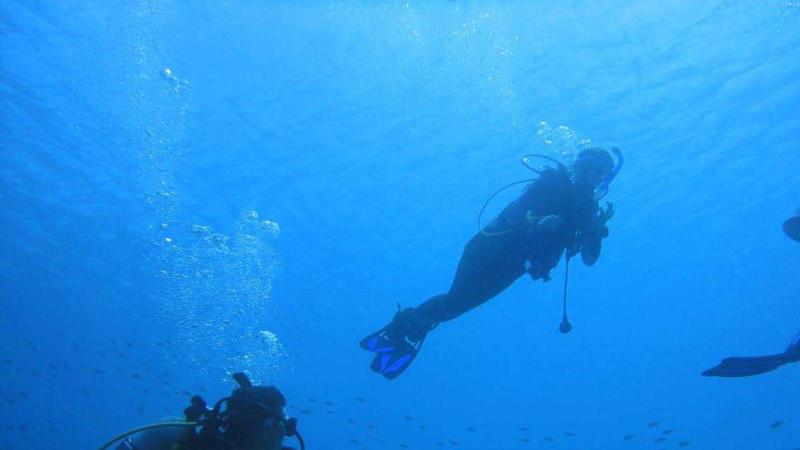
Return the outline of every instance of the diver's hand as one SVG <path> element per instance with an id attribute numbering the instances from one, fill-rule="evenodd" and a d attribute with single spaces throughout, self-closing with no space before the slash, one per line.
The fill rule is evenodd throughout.
<path id="1" fill-rule="evenodd" d="M 599 207 L 600 213 L 598 216 L 598 222 L 601 226 L 606 224 L 615 214 L 613 203 L 607 201 L 607 206 L 605 210 Z"/>
<path id="2" fill-rule="evenodd" d="M 548 215 L 538 220 L 536 228 L 541 231 L 554 231 L 560 228 L 563 224 L 563 219 L 557 215 Z"/>

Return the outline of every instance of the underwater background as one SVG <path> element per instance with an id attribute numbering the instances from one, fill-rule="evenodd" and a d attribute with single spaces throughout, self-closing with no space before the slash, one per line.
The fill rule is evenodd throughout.
<path id="1" fill-rule="evenodd" d="M 229 373 L 245 369 L 256 381 L 281 387 L 310 449 L 800 449 L 800 366 L 746 379 L 708 379 L 699 375 L 725 356 L 780 352 L 800 329 L 800 246 L 784 237 L 780 224 L 800 206 L 800 3 L 783 0 L 492 2 L 6 1 L 0 8 L 0 449 L 91 449 L 124 430 L 180 414 L 193 393 L 214 401 L 234 387 Z M 532 175 L 518 161 L 524 153 L 540 152 L 566 161 L 588 145 L 620 147 L 627 161 L 607 196 L 617 211 L 599 263 L 590 269 L 574 263 L 569 286 L 572 334 L 560 335 L 562 263 L 546 285 L 524 277 L 493 301 L 435 330 L 411 368 L 397 380 L 387 381 L 368 370 L 371 355 L 358 348 L 358 340 L 389 321 L 398 304 L 410 307 L 447 290 L 464 244 L 475 233 L 477 213 L 486 198 L 500 186 Z M 520 192 L 511 188 L 490 204 L 485 221 Z"/>

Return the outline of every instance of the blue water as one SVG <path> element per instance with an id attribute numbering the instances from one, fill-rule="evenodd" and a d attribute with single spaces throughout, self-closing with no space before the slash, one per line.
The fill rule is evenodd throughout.
<path id="1" fill-rule="evenodd" d="M 781 351 L 799 329 L 800 247 L 783 236 L 780 224 L 800 206 L 800 5 L 789 0 L 660 2 L 180 2 L 174 1 L 38 2 L 10 0 L 0 4 L 0 440 L 0 449 L 91 449 L 120 431 L 181 413 L 192 393 L 216 400 L 231 390 L 230 372 L 246 369 L 257 381 L 281 386 L 311 449 L 486 449 L 672 449 L 685 439 L 689 449 L 790 449 L 800 447 L 800 366 L 749 379 L 708 379 L 699 375 L 724 357 Z M 414 366 L 393 382 L 369 372 L 369 357 L 356 342 L 389 320 L 398 302 L 408 307 L 447 290 L 464 243 L 474 232 L 479 206 L 497 187 L 531 175 L 517 161 L 523 153 L 538 152 L 567 159 L 589 144 L 621 148 L 627 163 L 608 194 L 617 211 L 600 262 L 590 269 L 575 263 L 570 278 L 572 334 L 559 334 L 562 264 L 547 285 L 523 278 L 498 298 L 432 332 Z M 491 216 L 518 193 L 512 189 L 488 207 Z M 653 443 L 666 428 L 675 430 L 663 444 Z"/>

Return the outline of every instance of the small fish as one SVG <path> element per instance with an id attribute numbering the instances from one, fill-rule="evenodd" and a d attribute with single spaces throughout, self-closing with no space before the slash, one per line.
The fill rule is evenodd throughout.
<path id="1" fill-rule="evenodd" d="M 373 430 L 377 428 L 377 426 L 373 424 L 368 424 L 367 427 L 368 429 Z"/>
<path id="2" fill-rule="evenodd" d="M 359 443 L 358 439 L 355 438 L 351 438 L 349 441 L 354 444 L 358 444 Z"/>
<path id="3" fill-rule="evenodd" d="M 575 433 L 571 432 L 567 432 L 564 434 L 568 437 L 574 437 L 576 436 Z"/>
<path id="4" fill-rule="evenodd" d="M 408 445 L 403 443 L 399 444 L 399 447 L 405 449 L 409 448 L 408 447 Z"/>
<path id="5" fill-rule="evenodd" d="M 356 397 L 355 400 L 360 403 L 364 403 L 367 401 L 362 397 Z"/>
<path id="6" fill-rule="evenodd" d="M 654 443 L 660 443 L 666 441 L 666 438 L 662 437 L 661 437 L 654 439 Z"/>
<path id="7" fill-rule="evenodd" d="M 350 418 L 348 418 L 347 421 L 347 423 L 351 424 L 355 424 L 357 422 L 354 419 Z"/>
<path id="8" fill-rule="evenodd" d="M 771 424 L 771 428 L 774 429 L 780 428 L 784 423 L 784 421 L 782 420 L 776 420 Z"/>
<path id="9" fill-rule="evenodd" d="M 326 406 L 333 406 L 333 402 L 329 400 L 327 400 L 324 402 Z"/>
<path id="10" fill-rule="evenodd" d="M 470 432 L 474 432 L 475 430 L 475 428 L 471 426 L 465 427 L 466 431 Z"/>
<path id="11" fill-rule="evenodd" d="M 656 421 L 650 421 L 647 426 L 650 428 L 653 428 L 658 426 L 659 424 L 660 426 L 660 422 Z"/>
<path id="12" fill-rule="evenodd" d="M 449 441 L 450 445 L 455 446 L 459 446 L 459 441 L 455 440 L 451 440 Z"/>
<path id="13" fill-rule="evenodd" d="M 551 437 L 546 437 L 543 439 L 547 442 L 551 442 L 555 439 Z"/>
<path id="14" fill-rule="evenodd" d="M 414 417 L 406 415 L 404 418 L 406 421 L 413 421 L 414 419 Z"/>
<path id="15" fill-rule="evenodd" d="M 420 430 L 427 430 L 427 426 L 423 424 L 420 424 L 419 427 Z"/>
<path id="16" fill-rule="evenodd" d="M 625 441 L 629 441 L 632 440 L 635 436 L 631 434 L 628 434 L 623 437 L 624 442 Z"/>
<path id="17" fill-rule="evenodd" d="M 676 430 L 672 429 L 669 429 L 662 431 L 663 436 L 664 435 L 669 435 L 671 434 Z"/>
<path id="18" fill-rule="evenodd" d="M 519 428 L 519 431 L 523 432 L 527 432 L 530 431 L 530 428 L 526 426 L 523 426 Z"/>
<path id="19" fill-rule="evenodd" d="M 525 443 L 529 443 L 530 442 L 530 438 L 526 437 L 523 437 L 521 440 L 521 442 Z"/>
<path id="20" fill-rule="evenodd" d="M 688 446 L 690 442 L 685 440 L 678 442 L 677 446 L 681 448 L 684 448 Z"/>

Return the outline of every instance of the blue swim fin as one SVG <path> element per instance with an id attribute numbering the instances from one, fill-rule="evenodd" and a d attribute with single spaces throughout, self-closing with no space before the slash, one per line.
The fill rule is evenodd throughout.
<path id="1" fill-rule="evenodd" d="M 436 324 L 429 324 L 424 321 L 424 316 L 419 316 L 413 308 L 401 309 L 398 304 L 398 311 L 388 325 L 374 333 L 361 340 L 360 345 L 363 349 L 377 354 L 371 364 L 371 369 L 376 372 L 391 380 L 397 378 L 402 372 L 406 370 L 416 357 L 429 331 L 435 328 Z"/>
<path id="2" fill-rule="evenodd" d="M 424 341 L 424 338 L 416 342 L 411 341 L 405 337 L 393 336 L 389 333 L 390 325 L 364 338 L 360 343 L 361 348 L 368 351 L 376 353 L 371 365 L 372 371 L 378 373 L 391 380 L 397 378 L 413 361 L 417 355 Z"/>

